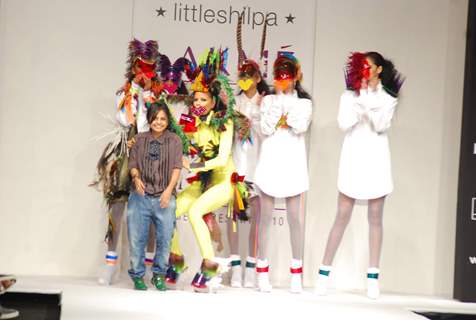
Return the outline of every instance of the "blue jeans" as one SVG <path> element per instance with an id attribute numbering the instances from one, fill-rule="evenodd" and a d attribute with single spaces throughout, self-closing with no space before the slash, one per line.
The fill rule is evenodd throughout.
<path id="1" fill-rule="evenodd" d="M 171 196 L 168 208 L 160 208 L 160 198 L 147 195 L 142 196 L 133 191 L 130 194 L 128 202 L 127 220 L 131 265 L 128 271 L 130 278 L 142 278 L 145 273 L 145 266 L 144 262 L 145 256 L 145 250 L 148 238 L 150 223 L 154 223 L 156 231 L 156 251 L 152 268 L 153 273 L 161 275 L 165 275 L 168 265 L 168 261 L 170 250 L 170 245 L 176 221 L 175 211 L 176 207 L 175 197 Z"/>

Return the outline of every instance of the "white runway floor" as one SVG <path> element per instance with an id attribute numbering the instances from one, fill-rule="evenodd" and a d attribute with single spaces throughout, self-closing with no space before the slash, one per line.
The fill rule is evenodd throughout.
<path id="1" fill-rule="evenodd" d="M 165 320 L 189 319 L 194 320 L 205 319 L 209 320 L 216 319 L 230 320 L 275 319 L 301 320 L 310 319 L 363 319 L 367 320 L 406 319 L 427 319 L 411 311 L 476 314 L 476 303 L 462 303 L 444 298 L 390 294 L 383 294 L 379 300 L 373 301 L 368 299 L 363 292 L 340 292 L 332 291 L 325 297 L 314 296 L 310 287 L 301 294 L 292 294 L 284 289 L 273 289 L 273 293 L 261 293 L 251 289 L 237 289 L 226 287 L 216 294 L 194 294 L 189 287 L 184 291 L 172 291 L 160 292 L 150 287 L 148 291 L 141 292 L 132 290 L 132 283 L 125 279 L 111 287 L 104 287 L 97 284 L 96 279 L 84 279 L 45 277 L 20 277 L 12 291 L 49 293 L 62 292 L 62 319 L 69 320 L 116 319 Z"/>

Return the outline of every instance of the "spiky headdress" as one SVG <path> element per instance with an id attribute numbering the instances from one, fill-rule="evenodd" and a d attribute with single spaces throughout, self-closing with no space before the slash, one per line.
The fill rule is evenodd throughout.
<path id="1" fill-rule="evenodd" d="M 191 90 L 195 92 L 208 92 L 216 99 L 221 100 L 221 104 L 225 106 L 224 110 L 220 110 L 215 112 L 211 120 L 210 124 L 217 129 L 221 131 L 224 130 L 224 125 L 233 115 L 233 111 L 235 104 L 235 100 L 233 92 L 230 86 L 228 78 L 223 74 L 225 70 L 228 56 L 228 49 L 218 49 L 210 48 L 200 55 L 198 62 L 198 66 L 192 70 L 192 81 Z"/>
<path id="2" fill-rule="evenodd" d="M 133 39 L 133 40 L 129 42 L 129 49 L 128 64 L 125 76 L 129 79 L 133 78 L 133 67 L 135 63 L 138 59 L 143 61 L 144 60 L 151 62 L 156 63 L 159 57 L 158 45 L 157 41 L 153 40 L 149 40 L 144 43 L 137 39 Z"/>
<path id="3" fill-rule="evenodd" d="M 184 57 L 179 58 L 172 64 L 168 56 L 161 53 L 159 67 L 161 79 L 164 81 L 170 80 L 176 83 L 180 82 L 181 78 L 183 72 L 185 72 L 188 78 L 190 79 L 192 70 L 191 63 L 189 60 Z"/>
<path id="4" fill-rule="evenodd" d="M 302 78 L 301 66 L 298 60 L 293 54 L 285 52 L 279 55 L 274 62 L 273 67 L 274 77 L 275 79 L 284 80 L 291 77 L 300 81 Z"/>
<path id="5" fill-rule="evenodd" d="M 266 38 L 267 23 L 265 21 L 264 25 L 261 39 L 260 52 L 259 63 L 252 59 L 246 57 L 246 55 L 243 49 L 242 35 L 242 31 L 243 17 L 241 14 L 238 18 L 236 33 L 237 46 L 238 54 L 238 72 L 241 74 L 247 74 L 251 72 L 257 72 L 261 75 L 260 69 L 263 67 Z"/>
<path id="6" fill-rule="evenodd" d="M 352 52 L 349 56 L 344 70 L 346 86 L 347 89 L 354 91 L 358 94 L 361 88 L 362 82 L 368 72 L 368 65 L 365 54 L 360 52 Z"/>
<path id="7" fill-rule="evenodd" d="M 362 80 L 369 77 L 369 73 L 370 67 L 367 61 L 367 55 L 373 52 L 362 53 L 360 52 L 351 52 L 349 56 L 344 71 L 345 77 L 346 89 L 354 91 L 358 96 L 362 85 Z M 377 53 L 382 59 L 382 64 L 383 70 L 379 77 L 384 90 L 393 97 L 397 97 L 401 87 L 405 79 L 405 77 L 398 72 L 391 61 L 387 60 Z"/>

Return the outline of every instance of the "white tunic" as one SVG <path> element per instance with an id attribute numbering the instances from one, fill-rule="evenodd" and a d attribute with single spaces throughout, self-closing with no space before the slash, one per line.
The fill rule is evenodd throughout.
<path id="1" fill-rule="evenodd" d="M 309 184 L 305 139 L 305 134 L 311 121 L 312 111 L 312 100 L 298 98 L 297 93 L 270 95 L 263 98 L 261 109 L 261 129 L 264 136 L 261 146 L 258 162 L 255 174 L 255 182 L 262 191 L 268 195 L 280 198 L 298 195 L 308 190 Z M 287 115 L 287 123 L 290 128 L 275 128 L 283 113 Z"/>
<path id="2" fill-rule="evenodd" d="M 390 125 L 398 99 L 391 96 L 383 90 L 380 83 L 375 90 L 369 89 L 361 89 L 359 97 L 352 91 L 345 91 L 341 97 L 338 116 L 339 127 L 346 133 L 342 148 L 339 167 L 338 182 L 338 190 L 349 197 L 356 199 L 375 199 L 386 195 L 392 192 L 393 188 L 390 153 L 388 139 L 386 132 Z"/>
<path id="3" fill-rule="evenodd" d="M 235 97 L 236 103 L 235 109 L 247 117 L 250 121 L 251 126 L 250 129 L 250 136 L 251 140 L 241 141 L 237 134 L 235 137 L 233 152 L 233 158 L 237 171 L 240 175 L 245 176 L 245 181 L 254 182 L 255 170 L 262 138 L 260 126 L 260 108 L 257 102 L 260 96 L 257 92 L 251 99 L 246 96 L 245 93 L 242 93 Z"/>

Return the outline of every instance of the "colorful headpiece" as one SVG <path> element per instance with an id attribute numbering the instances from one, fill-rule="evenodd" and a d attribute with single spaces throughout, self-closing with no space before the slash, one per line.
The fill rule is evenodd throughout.
<path id="1" fill-rule="evenodd" d="M 210 49 L 201 54 L 198 61 L 198 66 L 193 70 L 192 75 L 192 81 L 191 90 L 195 92 L 210 92 L 210 86 L 225 69 L 228 56 L 228 49 L 222 50 L 223 49 L 215 50 L 214 48 L 210 48 Z"/>
<path id="2" fill-rule="evenodd" d="M 345 75 L 346 89 L 354 91 L 359 92 L 361 88 L 363 78 L 364 80 L 369 78 L 370 67 L 367 61 L 365 54 L 360 52 L 351 52 L 350 57 L 349 55 L 344 71 Z"/>
<path id="3" fill-rule="evenodd" d="M 238 71 L 240 75 L 244 73 L 250 75 L 254 74 L 256 72 L 260 73 L 260 66 L 263 62 L 265 48 L 266 36 L 267 23 L 264 23 L 263 31 L 261 41 L 260 52 L 259 63 L 251 59 L 247 58 L 243 49 L 242 38 L 242 31 L 243 17 L 244 16 L 240 15 L 237 22 L 236 37 L 237 42 L 238 58 Z M 249 71 L 255 71 L 250 74 Z"/>
<path id="4" fill-rule="evenodd" d="M 159 69 L 161 78 L 164 83 L 164 89 L 170 94 L 174 94 L 179 86 L 182 78 L 182 74 L 184 71 L 190 80 L 191 75 L 191 63 L 187 58 L 182 57 L 176 60 L 172 66 L 171 62 L 167 55 L 162 54 L 160 57 Z"/>
<path id="5" fill-rule="evenodd" d="M 296 57 L 290 53 L 281 53 L 275 61 L 273 66 L 274 86 L 282 90 L 288 87 L 289 82 L 295 80 L 302 81 L 302 74 L 300 64 Z"/>
<path id="6" fill-rule="evenodd" d="M 157 61 L 159 57 L 158 46 L 157 41 L 153 40 L 149 40 L 144 43 L 136 39 L 129 42 L 129 49 L 128 66 L 126 72 L 126 78 L 129 79 L 133 77 L 134 73 L 133 69 L 137 61 L 137 67 L 143 72 L 146 77 L 151 78 L 156 77 L 156 71 Z"/>

